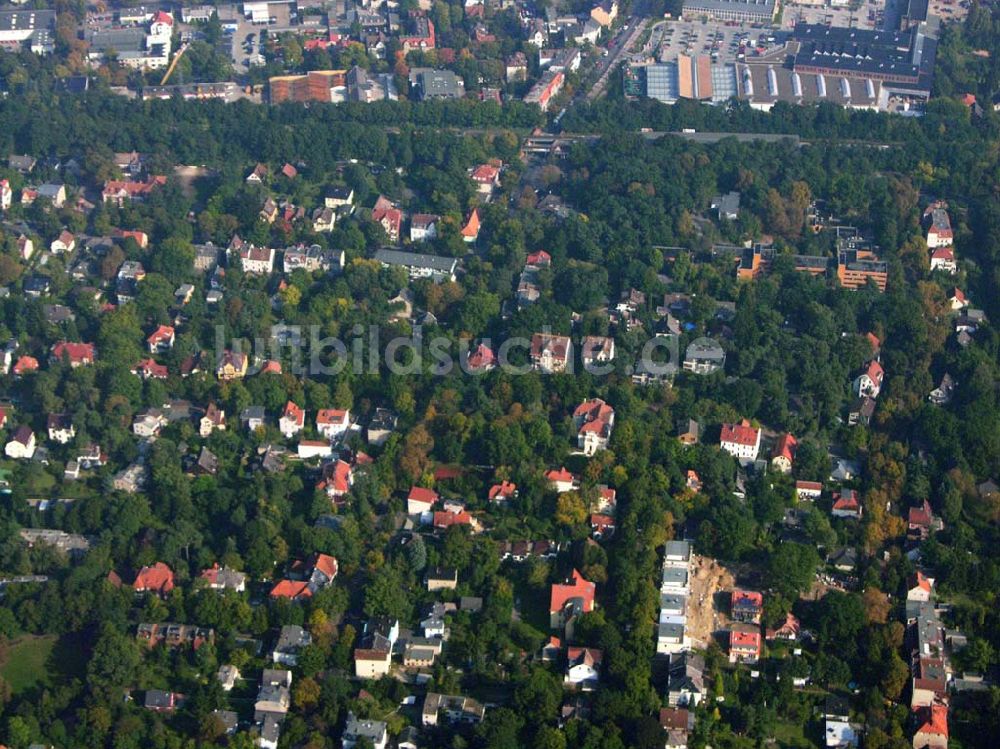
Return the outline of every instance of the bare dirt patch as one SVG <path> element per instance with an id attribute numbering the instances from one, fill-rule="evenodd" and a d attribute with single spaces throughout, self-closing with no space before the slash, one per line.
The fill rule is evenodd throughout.
<path id="1" fill-rule="evenodd" d="M 729 627 L 728 608 L 728 594 L 735 586 L 735 575 L 715 559 L 693 554 L 691 564 L 690 591 L 687 626 L 692 643 L 697 647 L 706 646 L 715 632 Z"/>

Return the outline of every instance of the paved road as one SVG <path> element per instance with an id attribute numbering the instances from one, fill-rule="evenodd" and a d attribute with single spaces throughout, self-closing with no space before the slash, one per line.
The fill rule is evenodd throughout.
<path id="1" fill-rule="evenodd" d="M 635 43 L 643 31 L 648 20 L 637 15 L 633 15 L 628 20 L 627 24 L 629 31 L 620 31 L 613 39 L 609 45 L 609 53 L 607 57 L 601 57 L 596 67 L 599 73 L 598 80 L 586 95 L 586 101 L 591 102 L 597 99 L 604 92 L 610 74 L 617 69 L 617 64 Z"/>

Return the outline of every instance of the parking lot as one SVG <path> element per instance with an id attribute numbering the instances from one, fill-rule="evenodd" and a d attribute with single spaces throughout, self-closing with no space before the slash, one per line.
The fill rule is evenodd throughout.
<path id="1" fill-rule="evenodd" d="M 693 55 L 707 54 L 720 64 L 738 60 L 742 40 L 745 54 L 749 56 L 755 54 L 758 47 L 766 52 L 780 47 L 787 35 L 768 28 L 753 28 L 750 23 L 727 25 L 719 22 L 705 23 L 698 21 L 679 21 L 660 25 L 655 28 L 651 40 L 654 46 L 658 43 L 659 48 L 657 58 L 662 62 L 675 61 L 681 52 Z"/>
<path id="2" fill-rule="evenodd" d="M 796 23 L 822 24 L 842 28 L 854 28 L 869 29 L 882 28 L 885 9 L 885 0 L 865 0 L 856 11 L 846 7 L 838 8 L 789 4 L 785 6 L 782 15 L 781 29 L 791 30 Z"/>

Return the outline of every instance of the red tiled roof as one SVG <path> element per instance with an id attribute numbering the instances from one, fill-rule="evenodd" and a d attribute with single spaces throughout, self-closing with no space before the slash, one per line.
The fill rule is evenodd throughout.
<path id="1" fill-rule="evenodd" d="M 554 470 L 547 471 L 544 475 L 547 480 L 554 483 L 559 482 L 571 482 L 576 480 L 575 475 L 568 471 L 565 467 L 562 467 L 558 470 Z"/>
<path id="2" fill-rule="evenodd" d="M 567 650 L 567 656 L 568 662 L 572 665 L 577 665 L 581 664 L 596 667 L 602 663 L 603 655 L 601 650 L 592 648 L 571 646 Z"/>
<path id="3" fill-rule="evenodd" d="M 472 180 L 481 183 L 492 183 L 499 177 L 499 170 L 496 166 L 488 164 L 483 164 L 476 167 L 472 173 Z"/>
<path id="4" fill-rule="evenodd" d="M 550 254 L 544 250 L 540 250 L 528 255 L 526 259 L 526 265 L 542 266 L 546 266 L 551 264 L 552 259 Z"/>
<path id="5" fill-rule="evenodd" d="M 789 462 L 793 461 L 795 452 L 797 448 L 797 440 L 791 433 L 784 433 L 779 439 L 775 445 L 772 455 L 772 459 L 780 457 L 786 458 Z"/>
<path id="6" fill-rule="evenodd" d="M 39 364 L 38 360 L 31 356 L 25 355 L 20 357 L 13 367 L 13 373 L 16 375 L 22 374 L 29 371 L 34 371 L 39 368 Z"/>
<path id="7" fill-rule="evenodd" d="M 419 501 L 432 504 L 438 500 L 439 496 L 434 490 L 422 487 L 412 486 L 407 498 L 409 500 Z"/>
<path id="8" fill-rule="evenodd" d="M 481 224 L 478 209 L 474 208 L 470 214 L 466 222 L 463 226 L 460 233 L 465 238 L 476 239 L 479 234 Z"/>
<path id="9" fill-rule="evenodd" d="M 568 601 L 577 598 L 583 599 L 583 612 L 589 612 L 593 610 L 595 592 L 596 588 L 595 584 L 586 580 L 578 570 L 574 569 L 569 583 L 555 584 L 551 585 L 550 604 L 550 613 L 562 611 Z"/>
<path id="10" fill-rule="evenodd" d="M 473 370 L 491 367 L 496 365 L 496 357 L 492 350 L 481 342 L 475 349 L 469 353 L 468 360 L 468 367 Z"/>
<path id="11" fill-rule="evenodd" d="M 312 596 L 312 591 L 308 588 L 308 583 L 303 581 L 281 580 L 270 590 L 270 598 L 286 598 L 290 599 L 307 598 Z"/>
<path id="12" fill-rule="evenodd" d="M 435 511 L 433 517 L 433 527 L 438 528 L 447 528 L 456 525 L 471 525 L 471 515 L 465 510 L 456 513 L 445 511 Z"/>
<path id="13" fill-rule="evenodd" d="M 505 480 L 500 483 L 493 485 L 488 492 L 488 499 L 493 500 L 501 498 L 509 498 L 516 492 L 517 488 L 514 483 Z"/>
<path id="14" fill-rule="evenodd" d="M 458 478 L 462 475 L 462 468 L 455 466 L 442 465 L 435 468 L 433 474 L 435 481 L 441 481 L 450 480 Z"/>
<path id="15" fill-rule="evenodd" d="M 570 343 L 570 339 L 566 336 L 554 335 L 543 333 L 536 333 L 532 336 L 531 347 L 531 354 L 532 358 L 538 358 L 542 356 L 544 352 L 548 351 L 553 359 L 562 360 L 567 360 Z"/>
<path id="16" fill-rule="evenodd" d="M 343 424 L 347 419 L 348 411 L 339 409 L 320 409 L 317 413 L 316 421 L 317 425 L 328 424 Z"/>
<path id="17" fill-rule="evenodd" d="M 948 720 L 948 709 L 946 705 L 938 703 L 934 703 L 929 708 L 924 708 L 918 711 L 918 717 L 920 721 L 920 726 L 917 730 L 916 734 L 929 734 L 941 736 L 945 738 L 949 737 Z"/>
<path id="18" fill-rule="evenodd" d="M 289 418 L 296 422 L 300 426 L 304 425 L 305 411 L 292 401 L 287 401 L 283 414 L 283 418 Z"/>
<path id="19" fill-rule="evenodd" d="M 911 589 L 918 587 L 926 592 L 931 592 L 931 581 L 918 570 L 916 573 L 908 578 L 908 588 Z"/>
<path id="20" fill-rule="evenodd" d="M 339 567 L 335 557 L 317 552 L 313 565 L 314 569 L 318 570 L 331 580 L 337 576 Z"/>
<path id="21" fill-rule="evenodd" d="M 162 594 L 170 592 L 174 587 L 174 576 L 172 570 L 165 564 L 160 561 L 151 566 L 145 566 L 141 568 L 133 584 L 133 588 L 138 592 L 150 591 Z"/>
<path id="22" fill-rule="evenodd" d="M 53 346 L 51 352 L 54 359 L 61 360 L 65 354 L 71 363 L 82 363 L 93 362 L 96 357 L 96 350 L 94 345 L 90 343 L 81 343 L 62 341 L 57 343 Z"/>
<path id="23" fill-rule="evenodd" d="M 908 523 L 913 526 L 930 527 L 933 519 L 933 515 L 929 503 L 925 499 L 923 503 L 920 507 L 911 507 L 908 511 Z"/>
<path id="24" fill-rule="evenodd" d="M 759 430 L 751 426 L 750 422 L 745 419 L 738 424 L 723 424 L 720 437 L 720 442 L 751 446 L 756 444 L 759 434 Z"/>
<path id="25" fill-rule="evenodd" d="M 155 331 L 146 339 L 149 344 L 156 344 L 162 341 L 170 340 L 175 334 L 175 330 L 173 327 L 165 325 L 159 325 Z"/>
<path id="26" fill-rule="evenodd" d="M 748 649 L 752 648 L 759 652 L 760 646 L 760 632 L 747 632 L 736 630 L 730 631 L 730 648 Z"/>

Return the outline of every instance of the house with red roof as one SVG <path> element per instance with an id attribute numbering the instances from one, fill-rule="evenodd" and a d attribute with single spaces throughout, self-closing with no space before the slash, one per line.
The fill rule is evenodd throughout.
<path id="1" fill-rule="evenodd" d="M 242 593 L 245 589 L 246 574 L 215 563 L 211 567 L 202 571 L 199 576 L 207 588 L 214 590 L 231 590 Z"/>
<path id="2" fill-rule="evenodd" d="M 567 650 L 567 665 L 563 683 L 584 690 L 593 690 L 599 682 L 599 671 L 603 658 L 602 650 L 592 648 L 571 646 Z"/>
<path id="3" fill-rule="evenodd" d="M 31 372 L 37 371 L 39 368 L 39 363 L 37 359 L 31 356 L 22 355 L 13 366 L 12 371 L 15 376 L 19 376 Z"/>
<path id="4" fill-rule="evenodd" d="M 142 567 L 136 576 L 132 586 L 137 593 L 151 592 L 162 597 L 169 593 L 175 586 L 173 572 L 165 563 L 158 562 L 153 565 Z"/>
<path id="5" fill-rule="evenodd" d="M 575 490 L 579 487 L 579 479 L 564 467 L 559 468 L 561 469 L 547 471 L 544 475 L 550 486 L 558 493 L 562 493 Z"/>
<path id="6" fill-rule="evenodd" d="M 322 467 L 320 481 L 316 484 L 316 489 L 324 492 L 337 504 L 337 500 L 346 495 L 353 485 L 353 472 L 350 464 L 342 460 L 325 463 Z"/>
<path id="7" fill-rule="evenodd" d="M 597 513 L 592 513 L 590 516 L 591 536 L 596 539 L 608 538 L 613 535 L 616 528 L 615 523 L 615 518 L 609 515 Z"/>
<path id="8" fill-rule="evenodd" d="M 771 466 L 782 473 L 790 473 L 793 465 L 795 453 L 797 449 L 797 439 L 791 434 L 786 432 L 780 436 L 775 444 L 771 454 Z"/>
<path id="9" fill-rule="evenodd" d="M 469 351 L 466 360 L 468 371 L 476 373 L 481 372 L 486 372 L 496 367 L 497 359 L 493 351 L 481 341 L 474 350 Z"/>
<path id="10" fill-rule="evenodd" d="M 350 425 L 350 414 L 349 410 L 336 409 L 321 409 L 317 411 L 316 424 L 317 431 L 328 440 L 332 440 L 346 432 Z"/>
<path id="11" fill-rule="evenodd" d="M 799 501 L 811 501 L 817 499 L 821 496 L 823 487 L 822 482 L 808 481 L 796 481 L 795 488 L 797 497 Z"/>
<path id="12" fill-rule="evenodd" d="M 918 570 L 917 572 L 907 578 L 907 601 L 929 602 L 932 594 L 934 580 L 926 576 Z"/>
<path id="13" fill-rule="evenodd" d="M 834 517 L 839 517 L 855 519 L 861 519 L 863 512 L 863 508 L 860 502 L 857 491 L 853 489 L 845 489 L 832 495 L 834 501 L 831 512 Z"/>
<path id="14" fill-rule="evenodd" d="M 401 227 L 403 220 L 403 212 L 385 197 L 380 195 L 377 200 L 371 214 L 372 220 L 382 226 L 390 242 L 395 243 L 399 241 Z"/>
<path id="15" fill-rule="evenodd" d="M 552 257 L 546 250 L 539 250 L 527 255 L 525 266 L 538 269 L 551 267 L 552 261 Z"/>
<path id="16" fill-rule="evenodd" d="M 284 579 L 278 582 L 273 586 L 269 594 L 272 599 L 285 599 L 293 601 L 301 601 L 312 597 L 313 593 L 307 581 L 296 581 Z"/>
<path id="17" fill-rule="evenodd" d="M 472 180 L 476 186 L 477 192 L 485 196 L 490 196 L 493 192 L 500 184 L 500 174 L 502 165 L 491 163 L 481 164 L 472 169 L 470 175 Z"/>
<path id="18" fill-rule="evenodd" d="M 530 358 L 534 368 L 545 373 L 565 372 L 572 356 L 572 344 L 569 337 L 544 333 L 535 333 L 531 340 Z"/>
<path id="19" fill-rule="evenodd" d="M 432 489 L 416 486 L 412 486 L 407 498 L 407 514 L 422 514 L 426 512 L 430 512 L 439 499 L 439 495 Z"/>
<path id="20" fill-rule="evenodd" d="M 473 208 L 462 227 L 460 233 L 465 243 L 473 243 L 477 241 L 481 228 L 481 219 L 477 208 Z"/>
<path id="21" fill-rule="evenodd" d="M 304 429 L 305 415 L 305 411 L 292 401 L 288 401 L 282 414 L 279 420 L 279 429 L 281 433 L 286 439 L 290 439 Z"/>
<path id="22" fill-rule="evenodd" d="M 790 612 L 788 612 L 784 622 L 776 628 L 766 630 L 766 640 L 780 640 L 795 641 L 798 637 L 801 630 L 801 626 L 799 620 Z"/>
<path id="23" fill-rule="evenodd" d="M 586 401 L 576 408 L 573 415 L 574 425 L 577 430 L 578 438 L 578 447 L 588 456 L 594 455 L 598 450 L 606 449 L 613 429 L 615 412 L 613 408 L 600 398 L 594 398 Z"/>
<path id="24" fill-rule="evenodd" d="M 968 307 L 970 303 L 966 295 L 963 290 L 957 287 L 953 287 L 949 293 L 949 300 L 950 306 L 953 311 L 959 311 Z"/>
<path id="25" fill-rule="evenodd" d="M 96 349 L 94 344 L 62 341 L 55 344 L 51 350 L 51 362 L 56 363 L 67 360 L 72 368 L 93 364 L 96 359 Z"/>
<path id="26" fill-rule="evenodd" d="M 225 411 L 212 402 L 208 404 L 204 413 L 199 422 L 199 434 L 202 438 L 206 438 L 211 435 L 214 431 L 226 431 L 226 424 Z"/>
<path id="27" fill-rule="evenodd" d="M 866 396 L 873 398 L 877 398 L 879 394 L 884 377 L 884 370 L 879 361 L 873 359 L 866 365 L 865 370 L 853 381 L 853 390 L 855 395 L 859 397 Z"/>
<path id="28" fill-rule="evenodd" d="M 759 624 L 763 610 L 763 597 L 761 592 L 737 589 L 732 591 L 730 607 L 731 618 L 739 622 Z"/>
<path id="29" fill-rule="evenodd" d="M 147 358 L 139 361 L 132 369 L 132 373 L 144 380 L 151 379 L 167 379 L 168 375 L 168 368 L 164 365 L 157 363 L 153 358 Z"/>
<path id="30" fill-rule="evenodd" d="M 488 498 L 490 502 L 503 503 L 517 497 L 517 486 L 512 482 L 504 480 L 499 483 L 491 486 L 488 492 Z"/>
<path id="31" fill-rule="evenodd" d="M 588 613 L 594 611 L 596 588 L 595 584 L 586 580 L 578 570 L 574 569 L 569 579 L 565 583 L 552 584 L 550 596 L 550 627 L 554 629 L 562 628 L 575 617 L 583 613 Z"/>
<path id="32" fill-rule="evenodd" d="M 739 424 L 723 424 L 720 436 L 720 447 L 742 462 L 751 462 L 757 459 L 761 441 L 761 430 L 752 426 L 749 420 L 743 419 Z"/>
<path id="33" fill-rule="evenodd" d="M 936 703 L 928 707 L 918 709 L 915 714 L 917 725 L 913 738 L 913 748 L 918 749 L 923 749 L 927 746 L 931 749 L 947 749 L 949 740 L 948 715 L 948 706 L 942 703 Z"/>
<path id="34" fill-rule="evenodd" d="M 164 325 L 160 325 L 147 337 L 147 345 L 148 349 L 151 354 L 164 353 L 173 347 L 175 340 L 175 330 L 172 326 Z"/>
<path id="35" fill-rule="evenodd" d="M 932 530 L 940 530 L 943 526 L 939 518 L 935 517 L 928 501 L 925 499 L 920 506 L 908 508 L 908 535 L 911 539 L 918 540 L 926 540 L 929 536 Z"/>
<path id="36" fill-rule="evenodd" d="M 942 201 L 935 201 L 928 206 L 923 215 L 923 222 L 927 228 L 926 242 L 928 247 L 932 250 L 939 248 L 952 246 L 954 239 L 954 235 L 947 209 L 947 204 Z"/>
<path id="37" fill-rule="evenodd" d="M 729 663 L 756 663 L 759 659 L 761 652 L 761 634 L 757 631 L 730 630 L 729 639 Z"/>
<path id="38" fill-rule="evenodd" d="M 123 207 L 126 202 L 134 200 L 138 201 L 144 199 L 158 187 L 165 185 L 167 180 L 165 176 L 155 176 L 146 181 L 122 181 L 110 180 L 105 182 L 102 192 L 102 199 L 104 203 L 112 203 L 119 207 Z"/>
<path id="39" fill-rule="evenodd" d="M 598 512 L 606 514 L 614 514 L 617 508 L 616 497 L 616 490 L 607 486 L 602 484 L 597 487 L 597 499 L 596 508 Z"/>
<path id="40" fill-rule="evenodd" d="M 950 247 L 939 247 L 931 252 L 930 259 L 930 271 L 940 270 L 946 273 L 953 275 L 958 272 L 958 268 L 954 250 Z"/>
<path id="41" fill-rule="evenodd" d="M 463 525 L 472 526 L 472 517 L 465 509 L 455 512 L 445 510 L 433 512 L 432 526 L 438 530 L 446 530 L 451 527 L 457 525 Z"/>

